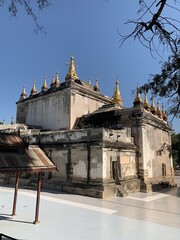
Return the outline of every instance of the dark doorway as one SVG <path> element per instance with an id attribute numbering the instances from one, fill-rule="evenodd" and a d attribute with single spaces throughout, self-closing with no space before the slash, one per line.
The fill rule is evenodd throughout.
<path id="1" fill-rule="evenodd" d="M 119 175 L 118 162 L 116 161 L 112 161 L 112 177 L 117 185 L 118 183 L 119 185 Z"/>

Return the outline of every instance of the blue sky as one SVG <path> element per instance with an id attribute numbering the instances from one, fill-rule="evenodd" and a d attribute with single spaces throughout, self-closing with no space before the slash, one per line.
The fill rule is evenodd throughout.
<path id="1" fill-rule="evenodd" d="M 36 81 L 36 87 L 40 91 L 44 80 L 44 76 L 47 76 L 47 82 L 49 87 L 53 75 L 58 71 L 61 82 L 64 81 L 68 68 L 66 64 L 70 59 L 73 54 L 78 65 L 77 70 L 79 78 L 86 81 L 90 78 L 93 84 L 95 84 L 95 79 L 99 78 L 100 91 L 105 95 L 112 97 L 116 79 L 120 81 L 120 89 L 123 100 L 124 107 L 131 107 L 133 103 L 134 97 L 130 91 L 134 89 L 147 81 L 150 74 L 159 72 L 160 68 L 159 59 L 153 59 L 148 50 L 143 47 L 138 41 L 129 40 L 120 48 L 119 36 L 117 29 L 123 33 L 130 31 L 129 26 L 123 24 L 129 19 L 133 19 L 137 17 L 138 6 L 137 1 L 125 0 L 52 0 L 53 5 L 42 12 L 36 11 L 39 18 L 39 22 L 46 28 L 46 34 L 35 34 L 34 31 L 35 26 L 31 18 L 20 8 L 16 18 L 11 17 L 6 8 L 0 8 L 0 67 L 0 80 L 1 86 L 0 103 L 0 121 L 5 120 L 7 124 L 11 121 L 11 117 L 16 117 L 16 105 L 25 84 L 28 96 L 32 88 L 33 81 Z M 180 132 L 180 128 L 179 119 L 175 119 L 173 123 L 173 128 L 176 132 Z M 155 101 L 159 100 L 165 103 L 165 100 L 157 98 Z"/>

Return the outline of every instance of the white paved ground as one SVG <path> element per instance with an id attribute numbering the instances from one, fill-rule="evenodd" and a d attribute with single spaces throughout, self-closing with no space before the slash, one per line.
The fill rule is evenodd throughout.
<path id="1" fill-rule="evenodd" d="M 104 200 L 63 193 L 53 192 L 41 192 L 40 215 L 40 223 L 36 225 L 32 224 L 34 219 L 36 198 L 36 191 L 19 189 L 17 205 L 17 215 L 13 217 L 11 215 L 14 188 L 4 187 L 0 187 L 0 232 L 21 240 L 76 240 L 110 240 L 114 239 L 133 240 L 153 240 L 157 239 L 170 240 L 180 240 L 180 189 L 174 189 L 160 193 L 152 193 L 148 194 L 142 193 L 136 193 L 124 198 L 111 198 Z"/>

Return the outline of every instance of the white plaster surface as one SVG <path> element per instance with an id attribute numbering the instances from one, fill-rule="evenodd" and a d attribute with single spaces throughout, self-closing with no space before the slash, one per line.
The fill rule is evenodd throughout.
<path id="1" fill-rule="evenodd" d="M 63 240 L 69 239 L 78 240 L 84 239 L 89 240 L 102 240 L 123 239 L 132 240 L 137 239 L 144 240 L 155 240 L 160 239 L 167 240 L 171 239 L 175 240 L 179 240 L 180 232 L 180 215 L 179 198 L 176 192 L 165 193 L 165 195 L 157 193 L 146 194 L 144 193 L 137 193 L 130 196 L 136 196 L 136 199 L 130 198 L 111 198 L 104 200 L 85 197 L 57 192 L 41 192 L 40 214 L 39 217 L 40 223 L 36 225 L 32 224 L 34 217 L 36 192 L 29 190 L 19 190 L 17 205 L 17 215 L 13 217 L 11 215 L 13 195 L 13 188 L 0 187 L 1 202 L 0 209 L 0 232 L 21 240 L 47 240 L 51 239 L 56 240 L 62 239 Z M 140 201 L 139 198 L 148 199 L 152 201 Z"/>

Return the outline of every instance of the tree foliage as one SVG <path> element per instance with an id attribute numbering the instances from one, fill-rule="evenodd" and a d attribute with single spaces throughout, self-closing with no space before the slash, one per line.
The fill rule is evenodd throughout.
<path id="1" fill-rule="evenodd" d="M 164 97 L 168 99 L 169 106 L 168 110 L 168 114 L 170 114 L 178 118 L 180 117 L 180 52 L 178 52 L 177 55 L 173 55 L 169 56 L 168 60 L 163 64 L 161 69 L 161 73 L 153 75 L 151 75 L 151 78 L 146 85 L 145 83 L 141 88 L 141 90 L 145 91 L 152 90 L 153 95 L 159 95 L 160 97 Z"/>
<path id="2" fill-rule="evenodd" d="M 169 49 L 170 53 L 169 57 L 166 61 L 162 62 L 161 72 L 155 75 L 151 75 L 149 81 L 140 88 L 141 91 L 145 90 L 150 91 L 154 95 L 159 95 L 160 97 L 164 97 L 168 99 L 169 108 L 168 110 L 168 114 L 172 114 L 175 118 L 180 116 L 180 21 L 173 16 L 178 16 L 180 12 L 179 6 L 180 6 L 179 1 L 161 0 L 153 0 L 151 1 L 139 0 L 139 4 L 140 8 L 138 12 L 140 16 L 134 20 L 130 20 L 125 24 L 133 24 L 133 31 L 128 34 L 124 35 L 120 34 L 121 38 L 121 45 L 128 39 L 132 37 L 140 41 L 145 47 L 149 49 L 152 56 L 157 56 L 157 55 L 161 57 L 161 53 L 159 51 L 159 44 L 165 49 Z M 166 10 L 171 9 L 172 15 L 166 16 Z"/>
<path id="3" fill-rule="evenodd" d="M 172 138 L 172 154 L 174 166 L 175 168 L 179 167 L 180 169 L 180 133 L 176 134 L 173 131 Z"/>
<path id="4" fill-rule="evenodd" d="M 34 3 L 38 8 L 40 10 L 42 10 L 50 6 L 51 4 L 51 0 L 0 0 L 0 7 L 6 7 L 10 13 L 13 17 L 17 16 L 19 7 L 22 7 L 29 16 L 31 17 L 35 24 L 35 29 L 34 29 L 36 33 L 40 31 L 44 31 L 44 27 L 39 24 L 38 18 L 33 7 L 32 7 Z"/>

